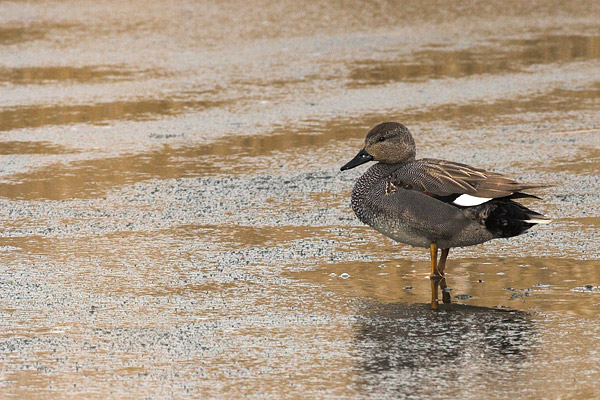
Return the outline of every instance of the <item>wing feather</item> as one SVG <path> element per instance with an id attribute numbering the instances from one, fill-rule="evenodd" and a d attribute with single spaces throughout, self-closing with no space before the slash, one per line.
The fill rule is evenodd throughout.
<path id="1" fill-rule="evenodd" d="M 433 159 L 421 159 L 405 165 L 393 173 L 390 177 L 390 182 L 401 188 L 420 191 L 436 197 L 450 197 L 464 194 L 484 198 L 500 198 L 512 195 L 523 190 L 541 187 L 542 185 L 519 183 L 501 174 L 472 167 L 468 165 L 449 161 Z"/>

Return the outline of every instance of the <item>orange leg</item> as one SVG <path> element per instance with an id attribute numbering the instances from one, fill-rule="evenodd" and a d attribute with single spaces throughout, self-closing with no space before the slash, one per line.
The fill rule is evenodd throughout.
<path id="1" fill-rule="evenodd" d="M 437 245 L 436 243 L 431 243 L 430 246 L 431 266 L 431 272 L 430 277 L 437 276 L 441 275 L 439 273 L 437 261 L 438 250 Z"/>
<path id="2" fill-rule="evenodd" d="M 436 243 L 430 243 L 431 268 L 431 275 L 430 273 L 431 287 L 432 295 L 431 306 L 433 310 L 438 310 L 438 290 L 441 278 L 443 277 L 440 274 L 438 269 L 437 260 L 438 249 Z"/>

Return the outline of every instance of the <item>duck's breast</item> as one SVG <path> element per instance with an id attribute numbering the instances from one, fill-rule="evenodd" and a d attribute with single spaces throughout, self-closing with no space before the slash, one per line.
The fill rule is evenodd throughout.
<path id="1" fill-rule="evenodd" d="M 358 218 L 381 233 L 397 241 L 419 247 L 428 247 L 432 241 L 443 247 L 451 247 L 465 245 L 456 242 L 455 238 L 462 236 L 464 231 L 478 229 L 477 222 L 470 219 L 458 208 L 440 201 L 420 192 L 398 188 L 389 192 L 385 178 L 371 185 L 368 190 L 364 190 L 357 194 L 353 194 L 352 207 Z"/>

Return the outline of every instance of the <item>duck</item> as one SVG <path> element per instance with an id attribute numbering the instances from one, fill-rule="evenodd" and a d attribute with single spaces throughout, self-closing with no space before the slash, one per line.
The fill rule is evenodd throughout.
<path id="1" fill-rule="evenodd" d="M 439 289 L 441 289 L 443 303 L 451 303 L 449 290 L 445 280 L 446 262 L 451 248 L 477 245 L 493 239 L 514 237 L 523 234 L 535 225 L 550 223 L 551 219 L 526 207 L 515 200 L 526 198 L 541 199 L 524 191 L 546 186 L 538 184 L 519 183 L 499 173 L 488 171 L 457 162 L 431 158 L 416 159 L 416 146 L 412 135 L 407 127 L 397 122 L 383 122 L 372 128 L 367 134 L 363 147 L 354 158 L 340 168 L 342 172 L 372 161 L 377 162 L 365 171 L 355 183 L 351 197 L 351 207 L 358 219 L 394 241 L 417 247 L 429 248 L 431 262 L 431 307 L 436 311 L 439 307 Z"/>

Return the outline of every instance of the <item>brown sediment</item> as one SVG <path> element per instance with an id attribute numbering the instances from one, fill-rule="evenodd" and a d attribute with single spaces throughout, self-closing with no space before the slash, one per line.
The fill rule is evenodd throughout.
<path id="1" fill-rule="evenodd" d="M 92 83 L 131 80 L 137 78 L 150 76 L 154 77 L 162 75 L 158 71 L 140 70 L 133 70 L 123 65 L 89 65 L 84 67 L 64 66 L 24 67 L 4 68 L 0 67 L 0 83 L 10 83 L 14 85 L 60 83 Z"/>
<path id="2" fill-rule="evenodd" d="M 585 147 L 578 150 L 572 157 L 566 158 L 559 158 L 551 165 L 544 168 L 546 170 L 552 172 L 565 172 L 574 174 L 597 175 L 600 170 L 600 148 L 593 148 Z"/>
<path id="3" fill-rule="evenodd" d="M 76 24 L 48 23 L 34 23 L 24 25 L 17 25 L 0 27 L 0 45 L 14 45 L 21 44 L 32 41 L 44 39 L 51 31 L 68 30 L 76 26 Z"/>
<path id="4" fill-rule="evenodd" d="M 138 121 L 179 114 L 196 110 L 201 110 L 217 106 L 222 103 L 208 100 L 141 99 L 140 99 L 139 100 L 117 101 L 112 102 L 78 105 L 32 106 L 25 106 L 7 107 L 0 109 L 0 131 L 6 131 L 18 129 L 42 127 L 48 125 L 61 125 L 81 123 L 97 124 L 101 125 L 116 120 L 123 120 Z"/>
<path id="5" fill-rule="evenodd" d="M 7 246 L 12 249 L 5 254 L 5 260 L 12 259 L 13 255 L 17 259 L 23 255 L 49 257 L 62 262 L 90 257 L 100 253 L 111 243 L 120 245 L 105 256 L 112 258 L 111 264 L 118 264 L 118 260 L 126 256 L 127 252 L 136 247 L 147 257 L 158 262 L 164 256 L 167 249 L 172 250 L 185 242 L 199 240 L 214 251 L 234 251 L 257 247 L 266 247 L 294 241 L 313 238 L 332 238 L 333 236 L 326 227 L 288 225 L 278 226 L 216 225 L 190 224 L 166 229 L 151 230 L 146 232 L 132 231 L 116 232 L 91 238 L 85 237 L 48 237 L 40 235 L 28 235 L 0 238 L 0 246 Z M 17 219 L 4 225 L 5 230 L 16 229 L 23 226 L 21 220 Z M 163 246 L 159 249 L 147 244 L 160 240 Z M 190 258 L 190 252 L 182 252 L 179 257 Z"/>
<path id="6" fill-rule="evenodd" d="M 398 60 L 389 61 L 381 60 L 364 60 L 355 62 L 351 67 L 350 77 L 352 81 L 351 86 L 374 85 L 396 82 L 427 80 L 434 78 L 458 78 L 475 75 L 504 73 L 522 71 L 531 66 L 541 64 L 594 60 L 600 58 L 600 36 L 570 35 L 545 35 L 531 39 L 520 39 L 492 42 L 487 46 L 481 46 L 470 49 L 450 50 L 438 46 L 400 56 Z"/>
<path id="7" fill-rule="evenodd" d="M 564 218 L 560 220 L 565 223 L 565 228 L 574 231 L 578 231 L 582 229 L 596 230 L 600 229 L 600 217 L 596 216 L 591 217 L 573 218 Z"/>
<path id="8" fill-rule="evenodd" d="M 26 154 L 37 155 L 60 154 L 73 153 L 73 150 L 45 141 L 2 141 L 0 144 L 0 155 L 5 155 Z"/>
<path id="9" fill-rule="evenodd" d="M 560 122 L 563 113 L 572 110 L 593 109 L 597 107 L 597 99 L 600 94 L 600 82 L 596 82 L 589 87 L 577 90 L 555 89 L 547 93 L 525 97 L 487 102 L 482 101 L 469 104 L 448 104 L 430 108 L 426 110 L 416 110 L 406 116 L 406 120 L 425 121 L 434 119 L 448 121 L 453 125 L 465 129 L 473 129 L 484 123 L 489 124 L 501 122 L 505 124 L 521 122 L 530 118 L 528 113 L 548 113 L 544 120 L 548 122 L 555 121 Z"/>

